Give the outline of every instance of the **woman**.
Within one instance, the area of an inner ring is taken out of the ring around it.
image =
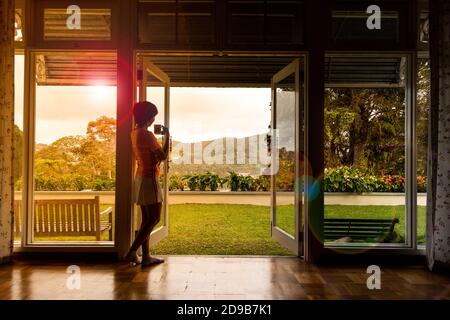
[[[135,191],[134,200],[136,204],[140,206],[142,215],[142,221],[140,229],[130,249],[125,258],[129,262],[134,265],[140,264],[144,267],[164,262],[164,260],[155,258],[150,256],[149,247],[149,237],[154,227],[159,223],[162,205],[162,195],[161,188],[159,184],[160,164],[161,161],[167,159],[169,147],[169,132],[167,128],[163,131],[164,137],[164,146],[161,148],[154,134],[146,129],[155,121],[155,117],[158,113],[157,107],[149,102],[145,101],[136,103],[133,109],[133,113],[135,121],[135,127],[131,134],[131,139],[133,151],[137,162],[137,168],[135,176]],[[142,245],[142,259],[137,255],[137,251]]]

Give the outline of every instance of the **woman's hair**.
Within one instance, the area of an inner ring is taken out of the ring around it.
[[[148,120],[157,115],[158,113],[157,107],[152,103],[147,101],[141,101],[143,102],[138,102],[134,105],[133,110],[133,114],[135,121],[135,123],[139,126],[144,126]]]

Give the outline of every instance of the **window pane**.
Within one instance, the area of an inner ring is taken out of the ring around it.
[[[36,54],[37,80],[35,90],[36,94],[34,171],[33,242],[60,242],[113,241],[115,189],[116,104],[115,69],[115,55],[90,53],[76,54],[63,53]]]
[[[69,11],[69,14],[67,8],[44,8],[44,40],[54,40],[58,41],[65,40],[99,40],[104,41],[111,40],[111,9],[100,9],[82,8],[79,12],[79,21],[75,18],[72,19],[71,16],[78,13],[74,11]]]
[[[24,157],[23,148],[24,137],[23,134],[23,114],[24,74],[24,55],[15,55],[15,82],[14,80],[15,88],[15,98],[14,121],[14,191],[15,189],[14,198],[14,211],[15,215],[14,224],[14,231],[15,235],[14,240],[18,242],[21,240],[23,215],[22,212],[22,197],[23,173],[22,174]]]
[[[275,174],[276,204],[276,209],[275,226],[280,228],[295,238],[295,205],[285,205],[284,200],[290,204],[295,204],[295,199],[294,188],[296,176],[296,122],[295,124],[296,104],[295,75],[294,73],[279,82],[275,90],[276,98],[276,103],[274,127],[278,136],[277,150],[278,160],[278,169]]]
[[[373,88],[355,88],[343,87],[325,89],[325,174],[324,178],[325,198],[325,241],[339,243],[405,243],[406,210],[405,187],[405,90],[400,81],[397,87]],[[370,80],[365,80],[367,85]]]
[[[395,11],[381,11],[381,23],[382,27],[379,29],[369,29],[367,26],[367,20],[370,15],[363,11],[352,11],[334,10],[332,13],[332,35],[334,41],[339,41],[384,40],[399,41],[399,14]]]

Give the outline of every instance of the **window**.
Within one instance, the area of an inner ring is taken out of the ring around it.
[[[68,28],[70,16],[76,12],[65,8],[44,8],[44,40],[62,41],[69,40],[85,40],[83,41],[97,40],[106,41],[111,40],[111,9],[80,8],[79,15],[80,13],[79,27]]]
[[[156,45],[214,45],[216,40],[215,31],[215,1],[209,0],[198,1],[192,0],[140,0],[138,9],[139,23],[139,39],[140,43]]]
[[[117,0],[105,1],[94,1],[80,0],[74,3],[68,1],[46,0],[36,1],[34,8],[35,22],[32,30],[34,41],[41,47],[61,47],[80,48],[85,46],[91,49],[95,47],[104,50],[105,48],[112,49],[113,43],[117,38],[118,19]]]
[[[227,41],[229,45],[249,44],[274,45],[298,45],[303,43],[303,20],[304,6],[303,1],[262,1],[264,0],[249,1],[229,0],[227,3]]]
[[[414,191],[408,190],[409,173],[407,167],[409,157],[406,147],[410,104],[406,94],[406,77],[407,61],[406,57],[384,56],[349,57],[326,57],[326,75],[327,87],[325,94],[325,155],[325,174],[324,178],[325,198],[325,242],[329,245],[367,246],[381,243],[388,246],[408,245],[411,232],[409,214],[412,209],[407,200],[407,194]]]
[[[85,52],[79,53],[54,52],[33,54],[33,59],[35,66],[35,106],[33,171],[32,182],[34,187],[32,213],[27,222],[33,225],[31,241],[35,243],[92,243],[109,244],[114,241],[115,187],[116,107],[116,55],[112,53]]]
[[[381,11],[381,20],[382,28],[372,30],[368,29],[366,23],[369,16],[365,11],[350,11],[334,10],[332,13],[332,34],[334,42],[347,41],[375,40],[392,41],[397,42],[399,37],[399,14],[395,11]]]

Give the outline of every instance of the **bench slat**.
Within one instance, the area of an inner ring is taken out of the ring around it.
[[[324,221],[327,222],[334,222],[332,221],[339,222],[350,222],[348,221],[355,222],[377,222],[375,223],[382,222],[392,222],[392,219],[372,219],[348,218],[325,218]]]
[[[33,225],[34,237],[75,236],[94,236],[97,240],[101,240],[101,231],[111,229],[111,223],[100,223],[100,210],[99,197],[97,196],[93,199],[67,199],[41,200],[39,199],[34,201],[34,221]],[[14,232],[16,236],[21,236],[22,207],[22,200],[15,200],[14,203]],[[110,215],[113,213],[110,207],[105,212]]]
[[[357,239],[375,238],[380,239],[384,238],[392,229],[398,221],[398,218],[388,219],[356,219],[346,218],[348,219],[340,218],[334,219],[324,219],[324,231],[325,239],[337,239],[345,237],[349,237]]]
[[[357,231],[361,232],[366,231],[374,231],[372,232],[386,231],[390,229],[388,228],[369,228],[363,227],[359,228],[359,227],[357,228],[350,228],[352,229],[346,228],[325,228],[324,230],[327,232],[331,232],[335,231],[340,232],[346,232],[349,230]]]

